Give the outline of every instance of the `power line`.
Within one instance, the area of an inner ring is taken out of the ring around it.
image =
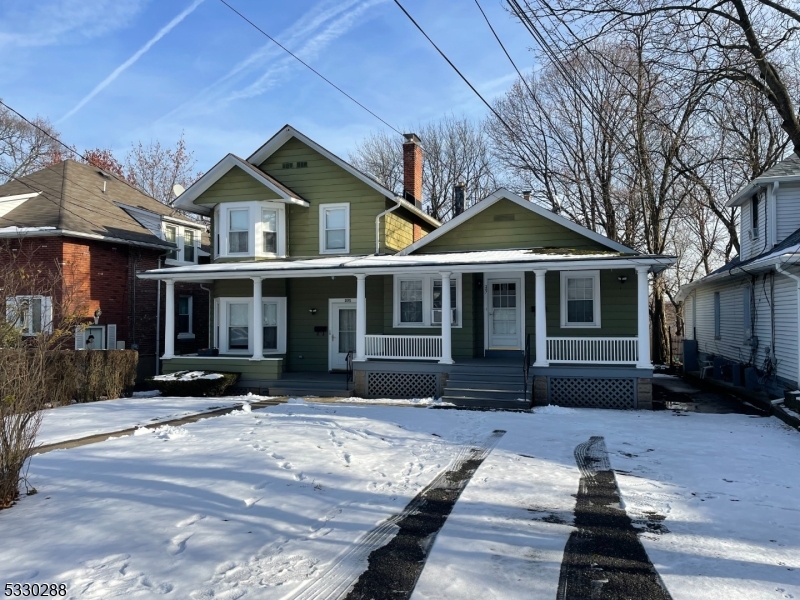
[[[478,91],[446,55],[427,34],[403,6],[398,0],[394,0],[397,5],[408,18],[444,59],[479,98],[491,111],[500,122],[507,128],[509,132],[513,133],[513,130],[496,110]]]
[[[400,131],[345,91],[330,80],[283,45],[277,40],[232,6],[225,0],[220,0],[220,2],[280,48],[331,86],[360,107],[385,125],[399,134],[402,135]]]

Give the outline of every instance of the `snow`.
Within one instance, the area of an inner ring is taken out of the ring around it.
[[[432,397],[420,398],[401,399],[381,398],[377,399],[373,398],[347,397],[334,399],[336,403],[350,403],[370,405],[389,405],[400,406],[404,405],[413,406],[453,406],[453,404],[448,402],[443,402],[440,397],[437,399]],[[290,398],[288,402],[298,401],[303,402],[303,400],[298,398]]]
[[[79,403],[47,410],[43,415],[43,421],[37,437],[37,444],[50,444],[104,433],[108,433],[157,422],[175,419],[189,415],[260,399],[256,396],[230,396],[214,398],[170,397],[150,396],[125,398],[88,403]]]
[[[173,373],[154,376],[152,379],[156,381],[190,381],[199,379],[212,380],[219,379],[225,377],[222,374],[203,371],[178,371]]]
[[[132,393],[132,397],[137,398],[147,398],[160,396],[161,394],[160,390],[147,390],[145,391],[138,391]]]
[[[362,554],[352,551],[354,542],[402,507],[448,465],[460,446],[483,438],[496,428],[508,431],[470,481],[435,542],[412,599],[555,598],[564,546],[570,533],[579,475],[573,454],[575,446],[595,435],[604,435],[628,515],[637,520],[652,512],[662,515],[669,533],[640,535],[646,549],[674,600],[705,599],[800,598],[800,436],[776,419],[730,414],[616,411],[543,407],[531,413],[436,410],[408,410],[404,407],[294,402],[259,410],[243,410],[179,427],[166,426],[87,446],[35,456],[28,477],[39,493],[0,513],[0,582],[65,581],[71,598],[230,598],[290,598],[336,563],[356,574],[367,567]],[[78,406],[103,410],[106,402]],[[172,399],[137,399],[141,402],[176,402]]]
[[[57,228],[52,226],[30,227],[21,227],[11,226],[7,227],[0,228],[0,234],[18,234],[31,233],[45,231],[52,231]]]

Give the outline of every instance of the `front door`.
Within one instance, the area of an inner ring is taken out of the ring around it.
[[[347,368],[347,356],[349,352],[355,352],[356,338],[356,303],[354,299],[346,300],[332,300],[330,305],[329,340],[329,370],[343,370]]]
[[[488,349],[501,349],[516,350],[521,349],[521,326],[520,301],[521,279],[491,279],[487,281],[487,323]]]

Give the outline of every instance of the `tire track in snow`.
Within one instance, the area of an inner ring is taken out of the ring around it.
[[[479,445],[469,444],[461,445],[447,468],[443,471],[410,501],[403,511],[387,519],[365,534],[308,583],[283,598],[283,600],[323,600],[373,598],[390,598],[396,600],[410,597],[438,532],[444,524],[456,501],[474,473],[506,431],[495,430]]]
[[[556,600],[626,600],[633,598],[640,600],[672,600],[670,595],[644,549],[630,518],[621,504],[619,491],[614,472],[611,468],[603,436],[594,436],[575,448],[574,455],[581,474],[574,515],[576,531],[571,534],[565,546]]]

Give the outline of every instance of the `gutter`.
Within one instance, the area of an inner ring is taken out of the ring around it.
[[[401,207],[400,201],[397,199],[395,199],[396,205],[378,214],[375,219],[375,255],[378,255],[380,252],[380,241],[379,222],[381,218],[393,212]]]
[[[19,232],[0,233],[0,238],[23,238],[64,236],[105,241],[122,244],[141,247],[153,248],[161,250],[171,250],[175,248],[173,244],[142,242],[120,238],[95,234],[91,234],[63,229],[54,229],[31,232],[17,233]]]
[[[797,334],[796,340],[798,345],[796,349],[797,355],[797,386],[800,390],[800,276],[794,274],[784,269],[782,265],[786,263],[784,262],[776,264],[776,271],[795,280],[796,281],[797,297],[797,313],[798,317]]]

